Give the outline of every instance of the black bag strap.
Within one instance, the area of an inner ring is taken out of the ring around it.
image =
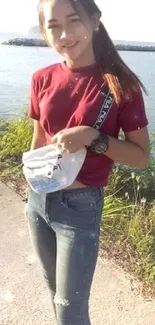
[[[101,129],[102,126],[110,111],[110,109],[111,109],[114,102],[114,98],[110,91],[104,86],[103,86],[100,91],[104,98],[104,101],[98,116],[96,121],[93,127],[98,130]]]

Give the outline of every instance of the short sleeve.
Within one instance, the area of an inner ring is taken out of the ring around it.
[[[138,91],[133,91],[132,95],[132,99],[130,101],[126,101],[120,108],[119,118],[119,122],[121,129],[125,132],[130,132],[135,131],[144,127],[148,125],[148,120],[146,114],[144,101],[142,92],[140,88],[140,87],[136,90]]]
[[[28,111],[28,116],[33,119],[38,120],[40,120],[40,110],[38,100],[38,93],[37,80],[35,80],[34,76],[32,76],[31,83],[30,95],[30,99]]]

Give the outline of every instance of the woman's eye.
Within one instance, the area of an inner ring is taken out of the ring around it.
[[[53,26],[49,26],[48,29],[55,29],[59,27],[58,25],[51,25]]]
[[[73,19],[70,21],[74,23],[75,22],[80,22],[80,19],[76,18],[77,19]]]

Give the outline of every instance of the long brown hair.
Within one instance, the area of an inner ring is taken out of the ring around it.
[[[93,40],[93,47],[96,61],[100,68],[104,78],[110,90],[113,95],[116,102],[118,104],[120,103],[122,98],[129,100],[132,96],[132,92],[137,90],[140,86],[146,94],[147,93],[145,87],[135,73],[128,67],[120,56],[118,52],[107,31],[102,22],[100,22],[99,29],[98,31],[94,33]],[[93,0],[69,0],[69,1],[77,13],[81,15],[82,8],[91,18],[97,12],[101,17],[101,11]],[[41,33],[44,34],[44,20],[42,6],[43,3],[50,0],[39,0],[38,8],[39,20],[39,24]]]

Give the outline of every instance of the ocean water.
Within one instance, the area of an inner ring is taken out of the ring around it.
[[[49,48],[29,47],[17,47],[0,45],[0,119],[4,118],[5,119],[22,115],[24,108],[28,105],[30,92],[30,85],[32,73],[38,69],[59,61],[63,59]],[[150,132],[155,132],[155,52],[140,52],[120,51],[120,54],[125,61],[129,66],[141,79],[148,91],[148,97],[144,96],[149,123],[149,128]]]

